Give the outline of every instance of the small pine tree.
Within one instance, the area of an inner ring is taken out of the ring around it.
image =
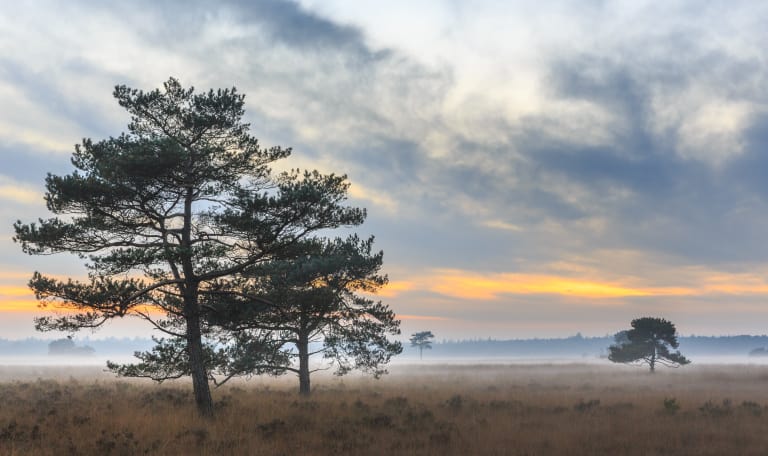
[[[620,363],[635,363],[648,364],[651,372],[655,372],[655,368],[657,364],[673,367],[677,367],[691,363],[678,351],[671,352],[671,348],[676,349],[679,345],[675,325],[667,320],[661,318],[646,317],[637,319],[631,322],[632,329],[620,332],[615,335],[615,344],[609,347],[609,361]]]
[[[435,337],[431,331],[423,331],[412,334],[412,337],[410,338],[411,346],[419,348],[420,359],[423,359],[423,349],[432,349],[432,342]]]

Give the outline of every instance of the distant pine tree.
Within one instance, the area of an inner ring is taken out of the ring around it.
[[[433,335],[431,331],[423,331],[412,334],[412,337],[410,338],[411,346],[419,348],[420,359],[423,359],[423,349],[432,349],[432,340],[435,336]]]
[[[609,360],[619,363],[644,363],[649,365],[650,371],[654,372],[657,364],[673,367],[678,367],[691,362],[678,351],[672,352],[670,348],[678,348],[678,344],[676,329],[674,324],[662,318],[645,317],[636,319],[631,322],[632,329],[615,334],[615,344],[609,347]]]

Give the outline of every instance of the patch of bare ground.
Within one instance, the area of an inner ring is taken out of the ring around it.
[[[692,366],[650,374],[641,369],[609,365],[405,365],[393,366],[390,375],[378,381],[362,377],[317,377],[311,398],[299,398],[294,379],[258,379],[230,384],[215,391],[217,414],[213,422],[197,418],[187,382],[157,385],[142,381],[116,380],[97,369],[0,367],[0,455],[269,454],[441,455],[658,454],[764,454],[768,441],[765,425],[768,414],[768,366]]]

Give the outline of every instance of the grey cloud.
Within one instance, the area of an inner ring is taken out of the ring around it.
[[[63,118],[76,123],[82,129],[77,133],[82,135],[91,134],[109,135],[112,125],[101,115],[100,106],[91,105],[89,98],[79,96],[75,93],[67,92],[67,88],[59,83],[60,74],[41,75],[34,72],[17,62],[6,59],[0,59],[0,79],[14,86],[26,99],[35,104],[45,106],[46,112],[53,116]],[[72,75],[89,73],[91,75],[109,76],[97,68],[82,61],[69,61],[57,70]],[[79,137],[73,137],[72,144],[79,142]],[[112,86],[106,85],[102,88],[109,91]],[[105,96],[110,96],[109,92],[105,92]],[[112,79],[119,79],[113,75]]]
[[[514,254],[545,263],[569,250],[582,252],[602,248],[634,248],[679,256],[683,262],[709,262],[758,261],[768,253],[768,248],[760,247],[760,230],[765,225],[764,204],[755,198],[767,189],[762,174],[764,157],[756,152],[765,141],[758,121],[746,136],[746,153],[719,169],[710,164],[681,155],[676,123],[659,129],[655,103],[698,86],[728,100],[754,103],[765,97],[757,92],[767,83],[754,72],[761,66],[756,61],[709,47],[709,43],[683,33],[666,33],[652,39],[645,48],[641,43],[624,43],[603,55],[588,52],[556,56],[546,79],[554,99],[584,102],[598,106],[610,115],[607,140],[599,144],[586,144],[576,138],[553,137],[550,129],[561,121],[555,112],[506,126],[507,137],[480,144],[463,137],[434,118],[423,125],[450,134],[455,143],[450,158],[432,159],[416,145],[419,137],[404,141],[395,135],[376,140],[381,146],[372,147],[359,138],[337,151],[366,183],[414,205],[427,220],[394,231],[396,239],[407,239],[412,251],[398,254],[457,267],[514,267],[509,260]],[[485,208],[485,215],[524,227],[524,235],[483,228],[466,208],[455,203],[463,199]],[[336,92],[349,89],[353,95],[378,86],[377,71],[393,62],[386,59],[361,68],[373,79],[330,81]],[[415,80],[408,75],[429,73],[407,64],[399,84],[388,87],[387,96],[396,98],[399,89],[411,87]],[[359,125],[369,138],[379,122],[389,120],[381,109],[361,112],[366,121]],[[435,78],[431,97],[413,96],[427,105],[436,105],[447,89],[446,78]],[[348,120],[354,104],[336,112],[332,103],[325,103],[321,112],[336,120]],[[541,228],[547,224],[562,225],[562,236],[558,239]],[[733,79],[748,70],[751,90]],[[328,99],[319,91],[308,91],[301,96]],[[515,236],[524,236],[525,243],[509,242]],[[601,221],[601,228],[596,230],[590,220]],[[404,116],[408,116],[408,103],[402,103]],[[351,115],[358,121],[361,113]]]
[[[547,137],[533,125],[522,145],[526,157],[535,169],[544,169],[583,189],[609,219],[609,228],[597,238],[581,233],[588,247],[605,246],[609,243],[678,254],[692,261],[724,262],[742,260],[758,261],[768,253],[768,249],[756,245],[759,241],[752,227],[764,225],[764,205],[734,185],[745,178],[753,183],[752,190],[764,191],[763,168],[764,154],[756,152],[764,141],[760,127],[747,134],[747,153],[726,164],[726,173],[699,161],[683,158],[677,152],[675,138],[652,130],[654,111],[647,109],[654,91],[670,90],[669,84],[681,88],[689,81],[670,81],[670,77],[641,79],[631,75],[641,73],[644,68],[636,68],[629,61],[618,69],[610,62],[601,67],[601,60],[587,58],[581,64],[555,65],[558,76],[555,86],[563,96],[593,102],[613,112],[623,128],[614,130],[610,143],[599,147],[585,147],[575,143],[548,143]],[[609,199],[611,186],[629,191],[629,197],[616,201]],[[681,69],[681,74],[697,75],[697,67]],[[745,210],[735,214],[732,209],[740,205]],[[555,210],[550,216],[562,220],[562,216]],[[583,76],[590,73],[604,75],[598,78]],[[720,60],[726,66],[731,62]]]
[[[204,80],[182,80],[200,87],[234,84],[248,95],[247,107],[254,135],[294,147],[295,154],[341,165],[353,180],[403,203],[403,220],[371,215],[373,232],[390,232],[394,251],[416,261],[481,268],[514,267],[511,257],[523,257],[543,262],[570,250],[633,246],[675,253],[684,258],[719,261],[759,257],[764,249],[751,247],[764,224],[763,205],[756,199],[768,190],[761,172],[765,160],[759,152],[767,140],[759,118],[747,135],[745,154],[720,169],[680,156],[674,125],[662,130],[655,129],[654,97],[685,90],[695,84],[711,87],[727,99],[759,101],[761,88],[768,87],[755,60],[712,48],[695,34],[663,33],[643,43],[619,43],[603,52],[586,51],[554,56],[545,81],[553,99],[592,104],[611,114],[607,141],[597,144],[554,136],[551,131],[564,121],[554,112],[508,124],[495,113],[486,113],[502,136],[483,142],[470,139],[443,123],[441,103],[452,86],[452,74],[445,68],[428,68],[391,50],[370,48],[361,30],[313,14],[293,2],[266,0],[256,2],[232,1],[213,7],[199,3],[148,3],[140,16],[128,6],[102,7],[102,11],[123,15],[140,29],[145,15],[157,20],[142,38],[144,46],[201,66],[199,72],[187,69],[188,77],[199,76]],[[16,82],[39,100],[60,96],[51,82],[12,68]],[[195,39],[214,21],[244,26],[248,33],[210,45]],[[63,106],[59,115],[80,119],[85,130],[106,130],[98,115],[81,108]],[[447,157],[434,158],[422,146],[425,134],[438,131],[451,142]],[[482,227],[482,216],[522,226],[522,234]],[[548,224],[560,225],[567,236],[556,237],[543,228]],[[114,75],[115,82],[133,84],[134,75]],[[605,225],[598,231],[589,222],[599,218]],[[734,82],[744,72],[749,84]],[[83,72],[98,71],[84,66]]]
[[[702,91],[701,95],[759,106],[765,103],[768,80],[754,71],[763,65],[754,60],[709,48],[706,41],[701,44],[694,38],[648,44],[652,48],[618,49],[615,55],[575,54],[554,59],[547,80],[554,99],[576,101],[598,106],[610,115],[607,139],[597,144],[586,144],[576,136],[567,139],[551,134],[559,120],[556,113],[527,118],[507,127],[508,135],[499,145],[474,144],[457,136],[456,162],[433,163],[421,170],[422,181],[432,183],[427,192],[446,195],[441,201],[432,201],[424,210],[450,210],[451,195],[461,195],[504,220],[526,229],[525,239],[540,246],[524,248],[523,255],[534,251],[541,263],[569,251],[584,253],[594,249],[631,248],[675,256],[684,264],[703,262],[721,264],[763,261],[768,252],[764,234],[768,228],[768,208],[764,202],[768,186],[768,159],[764,149],[768,146],[768,120],[758,116],[742,137],[744,152],[719,166],[681,154],[678,133],[680,118],[659,130],[659,103],[689,89]],[[482,237],[488,232],[466,221],[457,226],[469,238]],[[563,239],[539,232],[544,222],[562,226]],[[746,70],[752,70],[741,77],[750,83],[741,85],[733,79]],[[588,221],[599,221],[600,230]]]
[[[605,58],[588,56],[574,57],[553,63],[553,67],[550,71],[550,83],[556,95],[565,98],[585,100],[603,106],[619,120],[622,128],[621,134],[631,136],[627,138],[639,149],[648,152],[653,151],[650,139],[645,130],[648,118],[647,105],[650,100],[644,86],[631,73],[632,69]]]
[[[67,156],[59,154],[46,154],[26,145],[9,143],[0,140],[0,175],[8,176],[18,181],[23,182],[43,188],[45,176],[48,172],[57,173],[66,173],[72,168]]]
[[[525,239],[497,230],[488,231],[478,227],[475,220],[469,217],[447,212],[441,213],[425,205],[423,214],[409,216],[398,215],[395,220],[384,213],[370,212],[369,217],[361,231],[370,232],[376,235],[377,245],[385,251],[385,262],[407,265],[417,271],[424,272],[431,268],[445,268],[466,269],[478,271],[513,271],[519,268],[518,264],[527,255],[533,254]]]
[[[371,138],[370,142],[353,147],[345,148],[339,151],[347,163],[358,169],[358,177],[364,185],[372,185],[378,188],[402,189],[411,188],[421,185],[419,181],[420,172],[428,166],[427,160],[418,146],[410,141],[393,138]]]
[[[157,21],[153,28],[141,23],[143,16],[135,14],[135,4],[101,6],[108,15],[118,11],[134,23],[137,28],[144,30],[147,44],[151,46],[163,45],[173,49],[183,50],[189,45],[199,45],[200,32],[208,25],[220,20],[252,28],[254,32],[268,38],[270,45],[282,45],[309,53],[342,49],[368,59],[376,59],[388,56],[387,50],[373,51],[365,45],[363,32],[354,26],[340,24],[305,9],[292,0],[226,0],[213,4],[202,0],[164,2],[144,1],[144,9]],[[236,38],[227,43],[235,46],[239,44]]]
[[[768,115],[763,114],[754,118],[749,128],[744,135],[745,149],[743,154],[733,159],[729,164],[727,171],[728,179],[737,186],[764,199],[768,196]]]
[[[303,49],[334,48],[342,48],[361,54],[372,56],[377,54],[370,51],[364,44],[364,36],[360,30],[352,26],[342,25],[321,17],[304,9],[294,1],[274,0],[261,0],[257,1],[233,0],[227,3],[236,6],[243,20],[263,25],[275,41]]]

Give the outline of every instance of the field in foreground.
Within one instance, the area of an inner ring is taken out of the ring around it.
[[[312,455],[335,454],[376,455],[404,454],[453,455],[485,454],[512,455],[585,454],[764,454],[768,445],[768,366],[689,366],[652,375],[639,368],[602,365],[406,365],[394,366],[385,379],[318,377],[311,398],[298,398],[293,378],[255,380],[228,385],[214,391],[218,414],[212,423],[197,419],[187,382],[157,385],[148,382],[115,380],[95,368],[0,367],[0,455],[132,454],[239,454]]]

